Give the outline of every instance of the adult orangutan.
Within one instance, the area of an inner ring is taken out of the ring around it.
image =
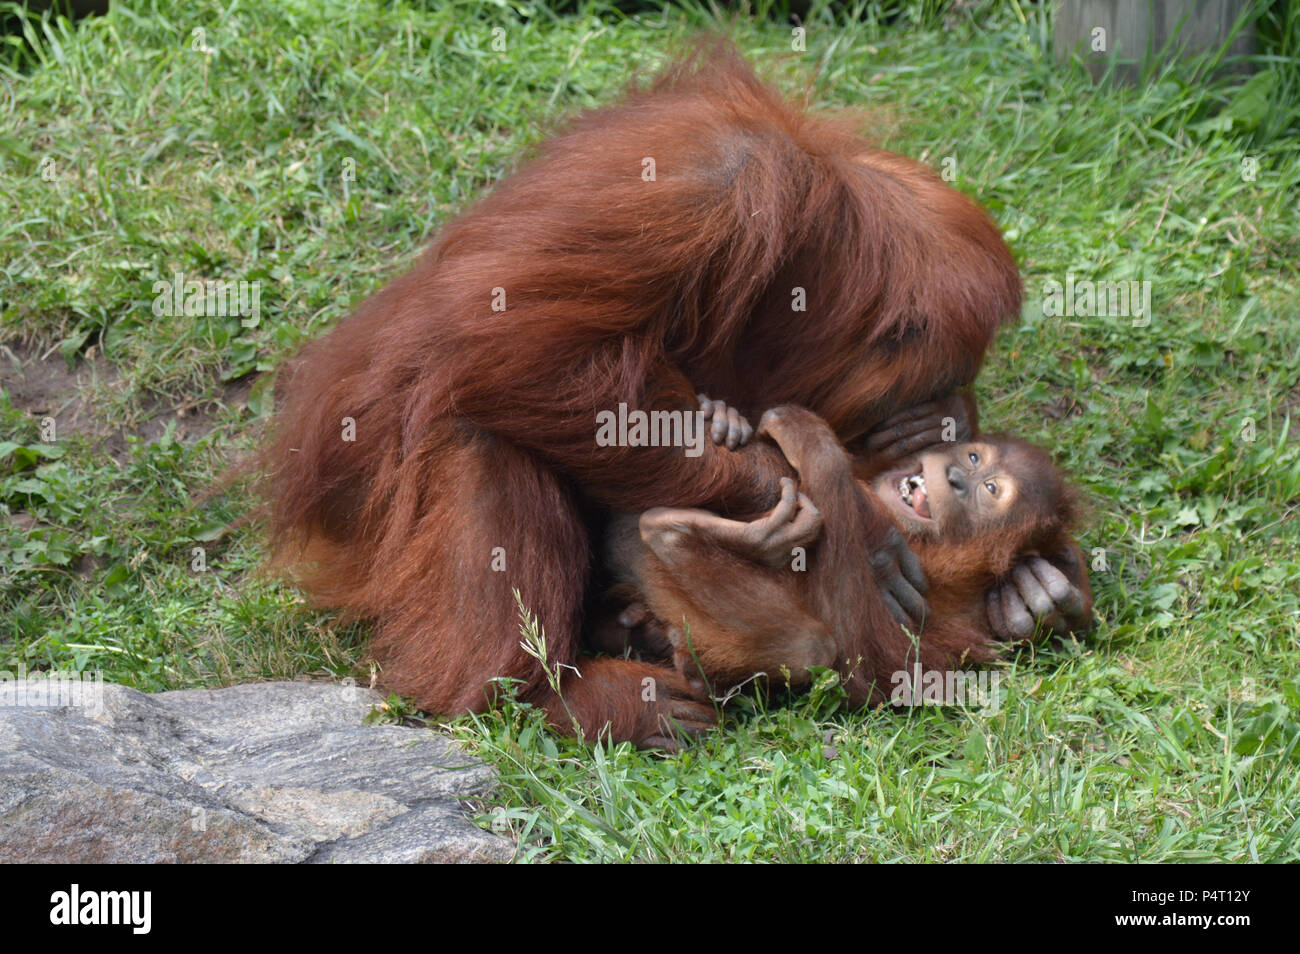
[[[752,521],[732,520],[702,509],[659,507],[612,523],[608,550],[617,579],[662,628],[676,669],[723,689],[749,680],[756,672],[787,673],[791,686],[807,684],[810,666],[838,669],[853,705],[883,703],[896,673],[941,670],[994,659],[1000,646],[986,610],[986,591],[1013,572],[1038,573],[1062,603],[1073,601],[1076,618],[1091,620],[1091,596],[1085,572],[1078,589],[1040,556],[1069,550],[1082,568],[1081,554],[1068,534],[1076,513],[1073,493],[1043,450],[1008,437],[980,437],[968,442],[938,444],[896,467],[861,466],[857,469],[826,424],[805,409],[784,406],[765,413],[758,432],[773,439],[797,472],[797,480],[782,478],[782,499],[772,511]],[[876,571],[860,540],[883,507],[918,556],[929,584],[929,612],[912,638],[902,630],[876,581]],[[672,749],[677,742],[667,730],[655,743]],[[700,732],[699,723],[683,722],[680,728]]]
[[[774,404],[797,403],[819,414],[845,443],[858,442],[898,413],[879,438],[899,445],[961,409],[950,393],[973,379],[996,328],[1020,310],[1019,273],[995,226],[976,205],[918,162],[869,147],[843,120],[814,117],[762,84],[730,45],[712,44],[678,62],[613,106],[584,113],[477,204],[446,225],[414,268],[371,297],[326,337],[310,345],[281,372],[274,440],[265,452],[274,550],[319,603],[376,623],[372,644],[385,686],[445,715],[483,708],[493,677],[521,679],[523,695],[566,725],[570,711],[585,730],[638,741],[658,734],[661,718],[700,714],[684,680],[658,666],[612,658],[585,660],[576,672],[597,515],[604,508],[639,511],[658,505],[705,506],[738,517],[770,508],[787,468],[779,454],[738,454],[710,445],[696,458],[675,447],[601,446],[595,439],[597,413],[619,408],[695,411],[697,387],[752,415]],[[905,546],[884,513],[870,515],[856,544],[877,553],[886,591],[913,613],[924,606]],[[514,588],[545,627],[552,666],[564,664],[562,706],[538,662],[521,649]]]

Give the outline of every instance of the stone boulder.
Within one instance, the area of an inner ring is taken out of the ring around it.
[[[362,722],[381,697],[358,687],[308,682],[247,684],[220,690],[187,690],[148,694],[113,684],[25,679],[0,682],[0,862],[196,862],[463,862],[509,860],[512,843],[473,824],[465,801],[486,794],[493,775],[450,740],[430,730]]]

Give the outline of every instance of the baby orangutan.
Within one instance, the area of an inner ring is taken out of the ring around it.
[[[610,559],[616,578],[664,628],[674,665],[703,691],[702,675],[715,691],[740,684],[762,671],[773,676],[786,670],[792,686],[807,685],[811,665],[838,670],[854,706],[886,702],[893,675],[920,664],[923,670],[942,670],[995,659],[999,645],[991,626],[985,593],[1023,557],[1069,550],[1080,569],[1081,590],[1042,561],[1032,560],[1015,572],[1035,572],[1053,599],[1079,602],[1069,609],[1091,619],[1091,596],[1078,547],[1068,536],[1075,514],[1074,495],[1045,452],[1020,440],[994,436],[930,447],[902,465],[877,473],[869,460],[851,458],[828,426],[812,412],[787,405],[766,412],[757,431],[776,443],[799,478],[783,478],[780,503],[755,521],[735,521],[706,510],[659,507],[615,520],[610,539]],[[928,580],[928,615],[915,637],[904,631],[877,580],[866,540],[879,538],[882,513],[903,535]]]

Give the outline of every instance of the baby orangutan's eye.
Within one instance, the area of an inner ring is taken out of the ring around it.
[[[992,496],[997,496],[997,486],[993,481],[985,482],[984,486]]]

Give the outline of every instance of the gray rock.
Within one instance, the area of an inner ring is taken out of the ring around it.
[[[305,682],[248,684],[220,690],[188,690],[149,694],[112,684],[37,681],[0,681],[0,862],[466,862],[510,859],[511,843],[472,824],[462,800],[484,795],[493,783],[490,768],[473,760],[447,738],[424,729],[362,723],[380,696],[357,687]],[[59,686],[61,696],[46,696],[50,686]]]

